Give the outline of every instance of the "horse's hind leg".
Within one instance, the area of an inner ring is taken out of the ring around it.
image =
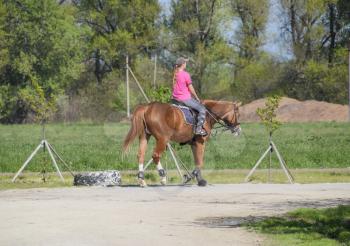
[[[162,154],[165,150],[167,141],[163,140],[158,140],[157,139],[156,144],[152,157],[154,162],[157,166],[157,168],[159,175],[161,179],[160,181],[162,185],[165,185],[167,181],[166,177],[166,173],[160,162],[160,158]]]
[[[146,187],[147,185],[145,181],[144,174],[144,163],[145,155],[147,148],[148,141],[150,137],[150,135],[144,133],[140,135],[139,140],[138,160],[139,165],[138,180],[140,186],[142,187]]]

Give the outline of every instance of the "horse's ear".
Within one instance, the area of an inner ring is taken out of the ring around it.
[[[243,103],[239,101],[235,101],[234,104],[238,107],[240,107],[242,104]]]

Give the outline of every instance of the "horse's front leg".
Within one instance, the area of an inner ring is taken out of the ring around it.
[[[192,173],[195,176],[198,183],[198,186],[205,186],[207,185],[207,181],[202,177],[201,170],[203,168],[204,162],[204,158],[205,142],[200,139],[193,142],[192,146],[191,146],[194,158],[196,167]]]

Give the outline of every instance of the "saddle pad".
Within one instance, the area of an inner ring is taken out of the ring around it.
[[[187,107],[173,104],[171,105],[179,109],[182,113],[184,117],[186,123],[191,125],[195,125],[195,117],[192,112],[188,107]]]

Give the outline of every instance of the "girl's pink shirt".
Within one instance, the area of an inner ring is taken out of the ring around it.
[[[178,71],[176,75],[176,82],[174,86],[173,85],[173,90],[172,97],[177,100],[182,101],[188,100],[191,99],[191,94],[189,88],[188,88],[191,83],[192,83],[191,78],[188,72],[184,71]]]

